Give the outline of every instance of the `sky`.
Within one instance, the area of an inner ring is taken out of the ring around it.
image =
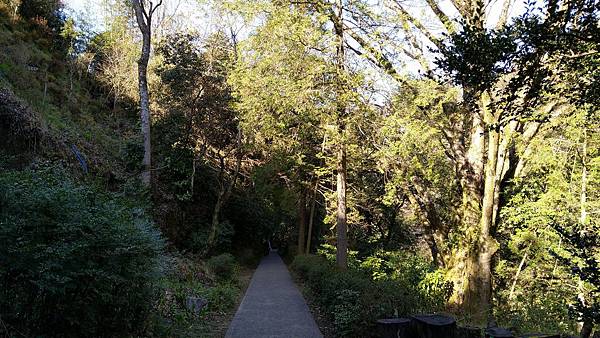
[[[206,36],[215,31],[217,27],[227,27],[227,19],[209,11],[207,6],[200,6],[198,0],[164,0],[160,10],[163,17],[172,18],[176,21],[172,26],[179,30],[193,30],[202,36]],[[68,13],[76,19],[83,19],[92,25],[95,31],[102,31],[104,8],[101,4],[104,0],[63,0],[68,9]],[[423,0],[404,0],[409,12],[413,15],[420,18],[432,18],[432,14]],[[503,0],[491,0],[486,10],[488,27],[493,28],[502,9]],[[512,5],[509,17],[514,17],[525,12],[525,0],[513,0],[514,4]],[[452,18],[458,15],[450,0],[438,0],[439,5],[444,12]],[[412,74],[420,68],[416,61],[407,59],[402,70]],[[434,32],[443,32],[442,23],[434,23],[438,20],[424,20],[423,22]],[[232,27],[242,27],[240,33],[242,37],[247,34],[248,27],[244,28],[233,22]],[[373,4],[380,3],[380,0],[374,0]]]
[[[174,14],[181,18],[188,19],[188,25],[193,26],[197,26],[202,21],[203,15],[198,13],[198,9],[197,0],[164,0],[164,5],[169,13]],[[100,4],[102,0],[64,0],[64,3],[76,13],[83,13],[88,20],[98,27],[102,27],[102,14],[103,10]],[[493,25],[493,18],[499,17],[503,1],[499,0],[493,0],[487,10],[490,21]],[[525,0],[516,0],[514,4],[511,8],[511,16],[519,15],[525,11]],[[450,0],[441,0],[439,3],[443,11],[452,16],[456,12],[451,4]],[[423,13],[423,8],[419,8],[418,2],[413,2],[415,6],[412,6],[413,14],[419,14],[419,11]]]
[[[166,17],[176,18],[179,25],[187,27],[180,27],[181,29],[186,28],[191,28],[201,31],[207,29],[198,23],[207,21],[202,19],[206,16],[206,13],[201,11],[197,0],[163,0],[163,5],[159,8]],[[63,3],[66,5],[68,13],[77,19],[83,19],[92,25],[98,31],[103,30],[103,22],[105,9],[102,4],[102,0],[63,0]]]

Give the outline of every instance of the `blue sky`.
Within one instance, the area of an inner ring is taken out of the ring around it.
[[[163,0],[163,4],[160,8],[160,12],[168,16],[176,17],[180,25],[195,28],[200,28],[199,22],[207,22],[201,18],[206,14],[199,10],[198,0]],[[62,0],[68,9],[69,13],[76,18],[84,19],[96,27],[97,30],[101,30],[103,21],[104,9],[101,0]],[[198,29],[200,32],[206,28]]]

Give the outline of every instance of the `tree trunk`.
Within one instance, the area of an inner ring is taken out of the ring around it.
[[[212,216],[211,227],[211,231],[209,235],[207,246],[207,250],[209,250],[214,246],[218,229],[220,222],[220,213],[223,203],[223,198],[224,192],[222,188],[217,196],[217,200],[214,207]]]
[[[220,221],[219,217],[222,206],[224,202],[224,198],[227,190],[225,179],[225,159],[222,157],[220,157],[219,182],[219,190],[213,211],[211,223],[211,231],[210,231],[207,243],[206,252],[214,246],[219,225]]]
[[[299,223],[298,226],[298,235],[297,254],[300,255],[304,253],[305,244],[306,224],[307,219],[306,212],[306,196],[302,188],[300,191],[300,198],[298,202]]]
[[[346,108],[344,87],[345,61],[344,31],[343,26],[343,0],[336,0],[337,12],[333,19],[333,25],[337,40],[336,60],[338,87],[338,98],[337,124],[338,129],[337,152],[337,205],[336,230],[337,234],[336,253],[336,261],[339,268],[343,270],[347,269],[347,252],[348,248],[347,231],[346,196],[346,185],[347,181],[346,170],[347,162],[346,164],[345,124]]]
[[[587,131],[584,125],[583,132],[582,157],[582,173],[581,182],[580,205],[580,224],[584,227],[587,219],[586,200],[587,202]]]
[[[226,171],[225,158],[220,156],[220,163],[219,182],[220,188],[213,212],[211,227],[211,231],[209,235],[207,246],[207,250],[209,250],[214,246],[220,222],[219,216],[222,208],[229,198],[236,183],[238,178],[243,156],[242,145],[242,133],[241,129],[238,129],[237,137],[236,144],[237,142],[236,159],[236,164],[231,182],[227,185],[226,178]]]
[[[584,230],[587,219],[587,208],[586,210],[587,195],[587,132],[585,124],[583,127],[583,134],[582,153],[581,157],[582,163],[581,192],[580,195],[580,216],[579,221]],[[593,321],[589,318],[584,318],[582,328],[580,334],[582,338],[588,338],[591,334],[594,326]],[[582,291],[580,295],[580,299],[586,299]]]
[[[580,333],[580,337],[583,338],[590,338],[594,325],[592,321],[588,319],[586,319],[583,323]]]
[[[151,47],[151,21],[154,10],[161,5],[162,1],[154,8],[151,3],[149,10],[147,12],[140,0],[133,0],[132,2],[136,16],[136,18],[142,37],[142,48],[141,55],[138,61],[138,78],[140,101],[140,107],[141,129],[143,137],[144,153],[142,163],[143,167],[142,178],[142,183],[149,188],[151,180],[151,146],[150,123],[150,110],[149,95],[147,79],[147,71]]]
[[[445,266],[439,250],[434,235],[435,229],[435,225],[437,225],[436,215],[432,214],[435,212],[435,208],[425,204],[431,201],[423,201],[422,196],[426,194],[423,190],[420,191],[416,186],[409,184],[406,188],[407,196],[411,204],[412,204],[418,209],[417,214],[421,217],[419,217],[423,223],[424,235],[425,241],[430,249],[432,258],[432,263],[437,267]]]
[[[347,237],[347,226],[346,203],[346,151],[345,144],[341,143],[339,146],[337,164],[337,221],[336,225],[337,237],[336,261],[339,268],[343,269],[347,269],[347,252],[348,248]]]
[[[491,265],[492,257],[498,248],[496,242],[491,235],[491,231],[493,224],[493,216],[496,185],[496,169],[498,157],[499,136],[499,132],[495,124],[490,124],[490,129],[488,132],[488,156],[486,166],[484,193],[482,204],[482,210],[481,225],[478,243],[479,250],[478,257],[478,266],[477,283],[479,296],[479,300],[472,299],[479,302],[479,311],[483,314],[484,318],[490,315],[490,311],[492,288],[492,269]]]
[[[511,287],[508,298],[509,302],[513,299],[514,293],[520,274],[522,271],[526,261],[528,254],[528,252],[531,246],[531,242],[525,250],[525,253],[524,253],[516,272]]]
[[[315,208],[316,207],[317,191],[319,181],[317,177],[316,181],[312,196],[310,211],[308,225],[308,231],[307,236],[305,253],[308,254],[310,253],[312,234],[314,220]]]
[[[469,146],[466,155],[459,152],[458,165],[458,172],[462,194],[462,203],[460,211],[460,225],[463,238],[458,250],[454,252],[448,263],[451,268],[451,278],[454,284],[454,292],[450,302],[462,307],[467,313],[477,312],[478,302],[474,296],[478,293],[475,281],[478,270],[477,246],[481,216],[481,209],[483,178],[483,162],[485,145],[483,121],[478,110],[474,107],[469,107],[475,111],[471,115],[470,128],[466,134],[470,135]],[[463,125],[468,126],[469,122]]]
[[[144,169],[142,175],[142,182],[147,186],[149,186],[151,181],[151,148],[150,125],[150,119],[149,98],[147,81],[146,76],[147,72],[148,56],[140,58],[139,67],[139,78],[141,114],[141,127],[143,136],[144,154],[142,164]],[[144,54],[149,53],[149,40],[143,44],[148,46],[143,53]],[[147,41],[145,37],[143,41]]]
[[[500,202],[500,195],[506,175],[510,168],[511,164],[509,156],[510,147],[512,146],[514,134],[519,122],[513,119],[502,131],[501,134],[501,141],[498,150],[498,159],[496,167],[496,188],[494,194],[494,208],[492,217],[492,221],[495,225],[498,222]]]

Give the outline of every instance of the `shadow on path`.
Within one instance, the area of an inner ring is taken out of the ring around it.
[[[263,337],[302,338],[323,337],[303,297],[292,280],[287,268],[280,257],[276,252],[272,252],[267,256],[263,258],[254,274],[244,297],[234,317],[226,334],[226,338],[242,337],[246,338]]]

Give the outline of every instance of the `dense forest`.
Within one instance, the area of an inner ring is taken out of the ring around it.
[[[270,247],[276,247],[292,271],[326,337],[371,337],[377,319],[428,313],[450,314],[462,325],[509,328],[514,334],[545,331],[589,338],[600,332],[600,0],[444,0],[150,0],[0,0],[0,337],[222,337],[255,268]]]

